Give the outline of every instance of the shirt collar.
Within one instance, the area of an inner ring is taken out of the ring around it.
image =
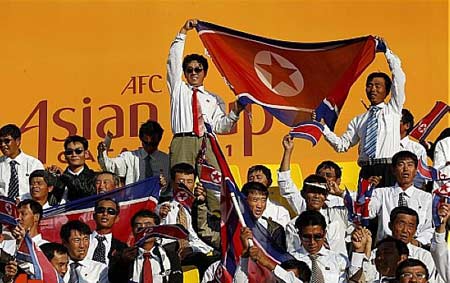
[[[195,87],[198,91],[202,93],[206,93],[205,89],[203,85],[200,86],[196,87]],[[194,86],[188,85],[191,90],[195,89],[194,88]]]
[[[403,190],[400,186],[399,188],[398,183],[396,183],[394,188],[396,193],[398,193],[398,194],[402,192],[406,193],[407,196],[410,197],[412,196],[414,192],[413,188],[415,188],[413,184],[405,190]]]
[[[329,252],[323,245],[322,246],[318,253],[316,254],[320,256],[327,255]],[[309,252],[305,249],[303,245],[301,245],[299,250],[298,251],[300,254],[309,255]]]
[[[21,150],[20,153],[13,159],[9,157],[6,158],[6,162],[9,163],[10,161],[15,160],[19,165],[24,162],[23,161],[25,157],[24,153]]]
[[[92,239],[93,239],[98,235],[104,236],[106,241],[107,242],[111,242],[112,240],[112,233],[104,234],[99,234],[95,229],[92,233]]]
[[[85,168],[83,167],[81,170],[76,173],[74,172],[69,168],[67,168],[67,171],[71,174],[77,176],[81,174]]]

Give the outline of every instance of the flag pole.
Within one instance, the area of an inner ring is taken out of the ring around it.
[[[239,221],[244,228],[247,227],[247,226],[244,219],[238,203],[234,192],[230,192],[231,197],[233,204],[233,205],[235,209],[239,219]],[[254,246],[254,243],[252,239],[248,239],[249,246],[252,247]]]

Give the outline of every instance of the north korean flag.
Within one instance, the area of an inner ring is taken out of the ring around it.
[[[441,101],[437,101],[431,111],[416,124],[409,134],[411,136],[420,141],[423,141],[430,134],[432,130],[443,117],[450,111],[450,107],[445,103]]]
[[[205,22],[199,21],[196,28],[203,43],[217,68],[235,94],[243,104],[255,103],[260,105],[286,125],[292,127],[303,121],[310,120],[312,111],[316,110],[323,101],[331,102],[336,108],[336,114],[341,109],[347,97],[350,87],[365,69],[375,59],[375,41],[372,36],[368,36],[330,42],[308,43],[288,42],[261,37]]]

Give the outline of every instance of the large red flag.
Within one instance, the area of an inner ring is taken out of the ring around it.
[[[205,22],[199,21],[196,27],[202,41],[213,61],[221,74],[242,103],[255,103],[262,106],[283,123],[289,126],[296,126],[299,122],[310,120],[312,111],[318,109],[318,118],[325,118],[327,124],[333,128],[338,113],[344,104],[350,88],[354,82],[375,57],[375,39],[370,36],[330,42],[312,43],[300,43],[275,40],[249,34]]]

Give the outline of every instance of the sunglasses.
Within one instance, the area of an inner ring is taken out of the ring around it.
[[[7,139],[0,139],[0,144],[11,144],[9,143],[13,140],[11,139],[5,138]]]
[[[319,241],[323,240],[324,236],[323,234],[304,234],[302,235],[301,236],[301,237],[303,241],[307,241],[311,242],[313,240],[317,242],[318,241]]]
[[[79,155],[85,151],[83,149],[79,149],[79,148],[77,149],[68,149],[64,151],[64,154],[67,155],[72,155],[74,153],[77,155]]]
[[[199,67],[191,68],[193,67],[189,67],[186,69],[186,73],[190,74],[194,72],[195,70],[195,73],[199,73],[203,71],[203,68]]]
[[[95,209],[95,213],[98,214],[102,214],[106,212],[107,214],[112,215],[117,215],[117,210],[116,210],[112,208],[100,207],[96,207]]]

